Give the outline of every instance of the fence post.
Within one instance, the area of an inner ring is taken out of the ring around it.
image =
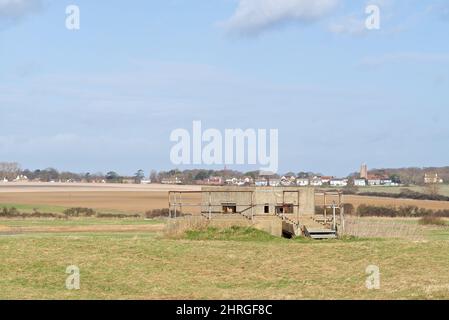
[[[174,195],[174,217],[176,220],[177,214],[177,205],[176,192]]]
[[[212,214],[211,209],[211,192],[209,192],[209,219],[210,221],[212,217],[211,214]]]
[[[335,202],[332,206],[333,214],[333,230],[336,230],[336,207]]]
[[[342,233],[345,234],[345,222],[344,209],[344,205],[340,205],[340,221],[341,225]]]

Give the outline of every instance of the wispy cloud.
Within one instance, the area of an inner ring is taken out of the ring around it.
[[[331,23],[328,29],[333,33],[338,34],[361,35],[366,32],[365,22],[363,18],[357,15],[349,15]]]
[[[248,35],[258,35],[271,28],[290,22],[309,23],[318,20],[333,11],[337,6],[340,0],[239,0],[239,4],[233,16],[222,24],[229,32],[234,33]]]
[[[33,13],[37,12],[43,8],[43,0],[0,0],[0,27],[3,27],[15,22]]]

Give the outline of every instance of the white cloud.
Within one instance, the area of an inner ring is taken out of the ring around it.
[[[43,4],[42,0],[0,0],[0,22],[9,22],[17,20],[31,13],[38,11],[42,8]]]
[[[268,29],[288,22],[297,22],[304,23],[316,21],[332,11],[338,4],[340,0],[239,0],[239,4],[236,11],[230,19],[223,23],[224,27],[233,33],[237,33],[253,35],[259,34]]]

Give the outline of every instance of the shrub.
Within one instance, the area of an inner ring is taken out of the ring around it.
[[[203,217],[188,217],[190,218],[177,219],[169,220],[164,229],[164,233],[165,237],[175,239],[184,237],[188,231],[192,232],[193,231],[202,231],[206,230],[209,226],[209,221],[204,219]]]
[[[437,217],[449,217],[449,210],[444,210],[434,211],[413,206],[401,207],[397,208],[393,207],[382,207],[362,204],[358,207],[356,211],[356,215],[363,217],[416,217],[414,218],[430,216],[431,215]]]
[[[69,208],[71,209],[67,209],[63,212],[66,216],[71,217],[91,217],[96,215],[96,213],[93,209],[87,208]]]
[[[442,218],[434,216],[435,215],[428,215],[423,217],[419,220],[419,224],[424,225],[430,225],[445,226],[447,225],[445,221]]]
[[[350,215],[354,214],[355,210],[354,205],[349,203],[347,203],[343,205],[344,211],[344,213]]]
[[[145,217],[149,219],[164,217],[169,217],[169,210],[168,208],[164,208],[162,209],[155,209],[145,212]],[[177,213],[177,217],[189,216],[189,214],[185,214],[178,212]]]
[[[45,213],[39,212],[36,208],[35,210],[34,208],[32,213],[19,212],[16,208],[12,207],[12,208],[3,207],[0,211],[0,217],[13,218],[65,218],[65,216],[61,214],[57,213]]]
[[[112,213],[97,213],[96,216],[98,218],[115,218],[119,219],[132,218],[141,218],[141,215],[139,214],[130,214]]]
[[[357,215],[363,217],[371,216],[378,217],[395,217],[397,216],[397,212],[395,208],[387,207],[382,207],[372,206],[361,204],[357,209]]]
[[[362,192],[357,195],[364,196],[382,197],[393,198],[409,199],[422,200],[446,201],[449,201],[449,197],[437,194],[431,194],[416,192],[406,188],[404,188],[398,193],[376,192]]]

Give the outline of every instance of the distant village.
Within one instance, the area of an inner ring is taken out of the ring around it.
[[[244,173],[225,169],[220,171],[195,169],[181,171],[177,169],[165,172],[152,171],[147,178],[143,170],[138,170],[134,176],[121,176],[112,170],[106,174],[98,173],[84,173],[78,174],[67,172],[59,172],[54,169],[37,170],[33,171],[27,170],[20,170],[20,166],[15,163],[0,163],[0,183],[37,182],[64,183],[112,183],[135,184],[147,184],[156,183],[172,185],[185,185],[189,184],[217,186],[227,185],[238,186],[269,186],[273,187],[282,186],[324,187],[328,186],[337,188],[346,187],[387,186],[393,187],[408,184],[441,184],[446,181],[438,174],[437,170],[418,169],[410,171],[410,169],[390,169],[394,170],[403,170],[394,173],[383,170],[369,170],[366,164],[361,165],[360,170],[347,177],[326,176],[309,172],[302,172],[295,174],[291,172],[281,176],[273,173],[263,173],[256,171]]]

